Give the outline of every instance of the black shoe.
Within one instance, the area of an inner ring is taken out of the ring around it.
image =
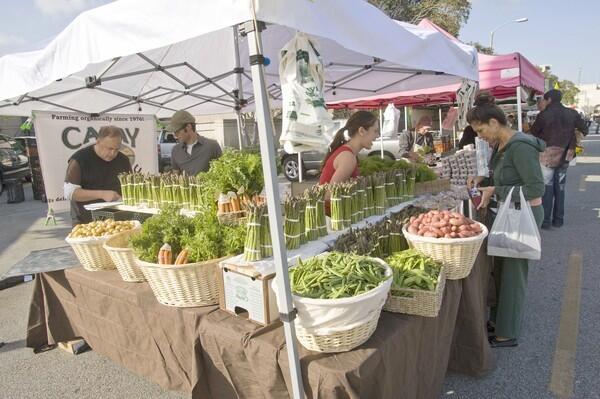
[[[513,347],[514,347],[518,346],[518,342],[516,338],[514,338],[506,340],[499,341],[496,336],[492,336],[488,338],[490,344],[492,348]]]
[[[0,348],[4,346],[6,344],[4,342],[0,342]]]
[[[486,324],[487,332],[490,333],[495,333],[495,324],[493,322],[489,321]]]
[[[557,228],[561,228],[563,225],[563,223],[552,223],[552,227]]]
[[[541,228],[545,230],[551,230],[551,226],[550,223],[544,223],[546,222],[542,223]]]

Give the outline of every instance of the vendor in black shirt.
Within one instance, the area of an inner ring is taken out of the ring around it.
[[[91,222],[91,212],[84,209],[84,205],[103,201],[107,202],[116,201],[121,198],[121,189],[118,177],[120,173],[131,171],[131,166],[128,158],[119,151],[123,135],[122,129],[114,126],[104,126],[99,130],[97,139],[95,144],[81,149],[74,153],[69,160],[64,187],[65,198],[71,201],[71,216],[73,225]]]

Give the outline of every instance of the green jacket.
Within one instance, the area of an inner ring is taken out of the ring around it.
[[[492,180],[487,184],[495,186],[495,191],[498,201],[505,201],[507,195],[511,188],[515,187],[512,198],[513,201],[520,202],[520,197],[518,188],[522,187],[525,198],[529,200],[543,196],[545,189],[539,159],[540,153],[543,152],[546,146],[543,140],[517,131],[502,150],[495,152],[491,159],[490,168],[493,172]]]

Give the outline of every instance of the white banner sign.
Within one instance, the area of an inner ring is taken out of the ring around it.
[[[38,150],[47,199],[49,207],[58,212],[70,209],[70,203],[64,198],[63,187],[68,161],[73,154],[80,149],[95,143],[98,131],[102,126],[113,125],[123,129],[124,134],[121,151],[128,157],[134,170],[149,173],[158,173],[157,135],[154,115],[141,115],[109,114],[93,117],[87,114],[64,112],[53,112],[33,111],[33,121],[36,133]]]

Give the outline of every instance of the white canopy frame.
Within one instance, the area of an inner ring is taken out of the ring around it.
[[[279,101],[281,94],[277,74],[270,73],[262,42],[265,26],[276,31],[270,36],[286,41],[292,36],[284,29],[301,29],[320,38],[323,51],[333,54],[332,49],[338,50],[339,59],[326,64],[326,93],[350,99],[359,92],[373,94],[409,89],[402,84],[417,80],[413,85],[436,86],[478,76],[476,53],[449,47],[430,31],[414,34],[415,29],[392,23],[379,10],[361,0],[322,0],[317,3],[275,0],[190,1],[178,0],[145,2],[132,0],[112,3],[86,13],[95,28],[102,28],[98,21],[117,20],[115,27],[122,28],[134,24],[133,30],[140,30],[139,42],[122,41],[118,50],[107,49],[106,43],[94,43],[99,48],[82,49],[86,56],[73,58],[69,52],[78,49],[52,48],[50,53],[34,53],[0,58],[0,100],[0,114],[28,115],[34,107],[46,110],[66,110],[97,115],[110,112],[130,112],[143,106],[150,107],[157,116],[171,114],[179,109],[208,113],[202,106],[209,105],[238,112],[238,126],[244,126],[239,117],[243,108],[255,106],[272,239],[274,261],[278,278],[277,288],[280,305],[280,317],[283,322],[294,398],[304,398],[301,372],[293,322],[295,315],[290,288],[276,165],[275,139],[269,101]],[[210,35],[226,26],[231,29],[226,35],[235,43],[231,67],[225,67],[217,73],[209,73],[192,62],[171,60],[168,56],[172,46],[202,35]],[[160,18],[203,18],[203,23],[196,21],[195,25],[178,24],[187,31],[164,32],[146,26],[148,19],[118,20],[123,15],[132,15],[130,11],[158,13],[162,7],[170,12]],[[367,29],[356,29],[365,17],[381,31],[365,40]],[[413,68],[400,67],[406,60],[398,51],[400,42],[417,55],[407,61]],[[131,81],[126,91],[111,87],[111,83],[141,77],[144,81]],[[78,21],[70,31],[56,38],[57,42],[66,41],[85,21]],[[425,66],[441,57],[447,59],[438,72]],[[97,101],[82,107],[78,100],[89,93]],[[63,65],[47,67],[41,61],[61,61]],[[36,69],[19,68],[29,59]],[[24,77],[16,83],[9,78],[20,72]],[[137,66],[131,70],[117,71],[124,64]],[[107,31],[100,29],[83,33],[105,35]],[[364,54],[369,53],[380,55],[399,64]],[[421,80],[417,78],[431,75],[440,79]],[[186,13],[177,14],[171,11],[185,8]],[[216,8],[219,19],[209,14]],[[81,38],[73,34],[71,39],[76,42]],[[160,84],[147,85],[153,79]],[[160,55],[155,60],[147,54]],[[144,36],[146,27],[151,38]],[[138,45],[141,51],[130,51]],[[246,40],[247,54],[242,42]],[[321,24],[324,18],[331,23]],[[320,13],[319,18],[310,19]]]

